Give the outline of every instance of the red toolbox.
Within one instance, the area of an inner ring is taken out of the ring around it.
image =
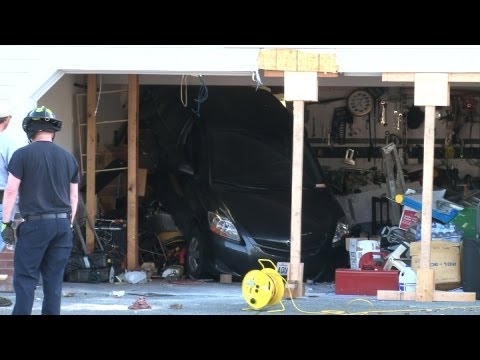
[[[393,270],[386,271],[380,270],[379,271],[369,270],[336,269],[335,276],[335,290],[336,294],[353,295],[377,295],[377,290],[399,290],[399,270]]]

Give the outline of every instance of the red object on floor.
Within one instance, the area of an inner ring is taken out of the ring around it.
[[[379,271],[383,270],[385,264],[387,260],[390,253],[386,252],[367,252],[360,257],[359,264],[359,269],[364,270],[372,270]]]
[[[377,290],[399,290],[399,270],[380,271],[366,270],[336,269],[335,276],[335,294],[354,295],[377,295]]]

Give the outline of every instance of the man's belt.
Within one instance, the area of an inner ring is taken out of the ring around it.
[[[70,214],[68,213],[56,213],[52,214],[48,214],[30,215],[25,217],[25,220],[29,221],[33,220],[50,219],[55,219],[70,218]]]

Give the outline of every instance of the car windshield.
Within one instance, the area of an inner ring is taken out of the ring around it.
[[[237,186],[267,188],[271,189],[291,187],[292,164],[291,159],[291,139],[279,139],[278,134],[271,136],[237,130],[216,129],[212,133],[213,144],[210,149],[212,156],[212,181],[218,183],[229,184]],[[304,172],[303,181],[304,187],[312,188],[318,183],[319,175],[312,167],[312,162],[304,160]],[[306,152],[305,158],[311,155]]]

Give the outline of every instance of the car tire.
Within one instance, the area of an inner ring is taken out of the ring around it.
[[[205,275],[206,273],[207,262],[205,246],[205,241],[199,229],[196,226],[191,229],[188,241],[188,244],[186,260],[186,267],[187,273],[190,277],[194,279],[198,279]]]

